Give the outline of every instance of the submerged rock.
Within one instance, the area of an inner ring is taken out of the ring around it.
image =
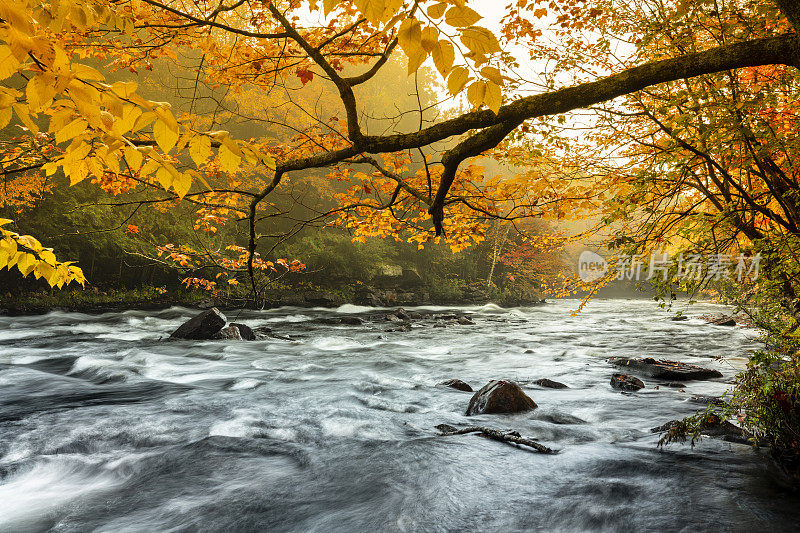
[[[235,325],[232,324],[222,329],[213,336],[213,339],[222,340],[244,340],[239,328]]]
[[[202,312],[183,324],[171,334],[170,338],[202,340],[203,339],[210,339],[226,325],[226,317],[215,307]]]
[[[517,413],[537,409],[537,405],[531,398],[527,396],[518,384],[512,381],[502,380],[492,380],[472,396],[466,412],[467,416],[483,414],[506,414]]]
[[[255,332],[248,326],[244,324],[232,322],[228,326],[234,326],[238,329],[242,339],[250,341],[257,339]]]
[[[448,387],[462,391],[469,392],[474,392],[471,386],[465,382],[459,379],[450,379],[445,381],[438,383],[438,385]]]
[[[644,383],[639,379],[635,377],[617,373],[612,376],[610,383],[613,389],[632,392],[633,391],[637,391],[645,387]]]
[[[622,357],[613,357],[608,360],[610,364],[628,369],[652,378],[668,380],[699,380],[722,377],[722,374],[716,370],[674,361],[666,360],[656,360],[652,358],[639,359]]]
[[[543,387],[547,388],[558,389],[562,389],[569,388],[568,386],[562,383],[545,378],[544,378],[533,381],[533,384]]]
[[[700,431],[702,435],[711,437],[720,438],[725,441],[746,444],[750,444],[751,435],[743,429],[722,418],[715,414],[710,414],[703,419],[700,424]],[[675,427],[680,427],[681,421],[677,420],[673,420],[661,426],[650,429],[654,433],[661,433],[666,432]]]
[[[340,321],[342,324],[351,325],[360,325],[364,324],[364,322],[361,318],[354,316],[343,316],[345,317],[341,317]]]
[[[462,325],[475,325],[475,322],[465,316],[462,316],[457,319],[457,324]]]

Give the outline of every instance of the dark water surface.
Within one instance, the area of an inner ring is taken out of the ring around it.
[[[0,317],[0,531],[601,531],[796,531],[800,518],[800,499],[782,490],[767,459],[750,447],[712,440],[659,452],[650,428],[700,409],[692,394],[722,394],[747,351],[757,347],[754,331],[705,325],[701,320],[672,321],[650,301],[596,300],[579,317],[569,315],[575,301],[562,301],[540,307],[508,310],[493,305],[467,308],[477,325],[433,328],[433,320],[416,321],[411,332],[384,332],[388,323],[348,326],[323,324],[325,318],[379,310],[349,306],[334,310],[285,309],[242,313],[237,320],[296,337],[296,341],[159,341],[193,313],[180,307],[158,312],[133,311],[95,316],[58,312],[36,317]],[[610,389],[611,369],[603,359],[613,355],[665,357],[711,366],[725,374],[723,380],[689,383],[685,391],[649,388],[627,396]],[[532,413],[510,416],[463,417],[470,394],[434,386],[447,378],[460,378],[478,388],[490,379],[517,379],[540,407]],[[476,423],[517,430],[561,451],[555,457],[530,453],[471,435],[438,438],[433,426]],[[566,390],[543,389],[530,383],[544,376],[570,385]],[[689,314],[722,310],[717,306],[697,305]],[[451,308],[416,308],[420,311],[452,312]],[[721,363],[711,358],[722,354],[735,357]]]

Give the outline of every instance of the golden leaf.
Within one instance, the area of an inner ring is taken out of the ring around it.
[[[478,54],[489,54],[502,51],[496,37],[492,32],[485,28],[477,26],[470,26],[462,30],[460,41],[470,50]]]
[[[168,153],[175,145],[179,136],[176,130],[174,130],[163,120],[159,118],[156,122],[153,128],[153,135],[157,143],[164,153]]]
[[[465,6],[461,7],[457,6],[453,6],[446,12],[445,19],[446,23],[454,27],[464,27],[471,26],[483,18],[482,16],[472,9]]]
[[[467,68],[462,66],[457,66],[451,70],[447,83],[448,85],[448,90],[451,95],[456,95],[461,91],[469,80],[469,72]]]
[[[444,40],[440,40],[432,50],[432,58],[437,69],[443,77],[447,77],[447,76],[451,69],[455,58],[454,47],[451,42]]]

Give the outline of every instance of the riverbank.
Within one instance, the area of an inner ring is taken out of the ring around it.
[[[204,291],[180,289],[168,290],[157,287],[143,287],[135,289],[107,290],[90,289],[34,291],[15,294],[7,293],[0,298],[0,313],[11,316],[43,314],[54,310],[92,314],[130,310],[158,310],[178,306],[201,309],[216,307],[222,310],[237,309],[270,309],[282,307],[294,307],[309,308],[320,307],[333,308],[346,304],[382,307],[440,305],[480,305],[488,303],[495,303],[503,307],[533,306],[545,303],[544,299],[533,296],[527,298],[509,295],[494,295],[482,290],[468,288],[446,296],[432,296],[428,289],[390,289],[361,286],[332,290],[311,289],[301,290],[273,289],[265,291],[258,301],[235,295],[215,295]]]

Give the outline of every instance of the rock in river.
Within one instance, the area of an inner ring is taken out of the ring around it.
[[[544,378],[533,381],[533,384],[543,387],[547,388],[558,389],[562,389],[569,388],[568,386],[562,383],[545,378]]]
[[[234,326],[238,329],[242,339],[250,341],[257,339],[255,332],[248,326],[244,324],[232,322],[228,326]]]
[[[215,307],[202,312],[183,324],[171,334],[171,338],[188,339],[210,339],[226,325],[226,317]]]
[[[635,377],[623,374],[615,373],[612,377],[610,383],[612,388],[624,391],[637,391],[645,387],[642,381]]]
[[[506,414],[517,413],[536,409],[537,405],[531,398],[526,395],[517,383],[505,380],[492,380],[472,396],[466,412],[467,416],[483,414]]]
[[[474,392],[470,385],[463,381],[459,379],[450,379],[445,381],[438,383],[438,385],[448,387],[462,391],[469,392]]]
[[[214,339],[223,340],[244,340],[240,330],[236,325],[232,324],[222,329],[213,336]]]
[[[699,380],[722,377],[722,374],[716,370],[674,361],[666,360],[656,360],[652,358],[639,359],[622,357],[612,357],[607,361],[613,365],[625,368],[646,376],[657,379],[686,381],[684,380]]]

